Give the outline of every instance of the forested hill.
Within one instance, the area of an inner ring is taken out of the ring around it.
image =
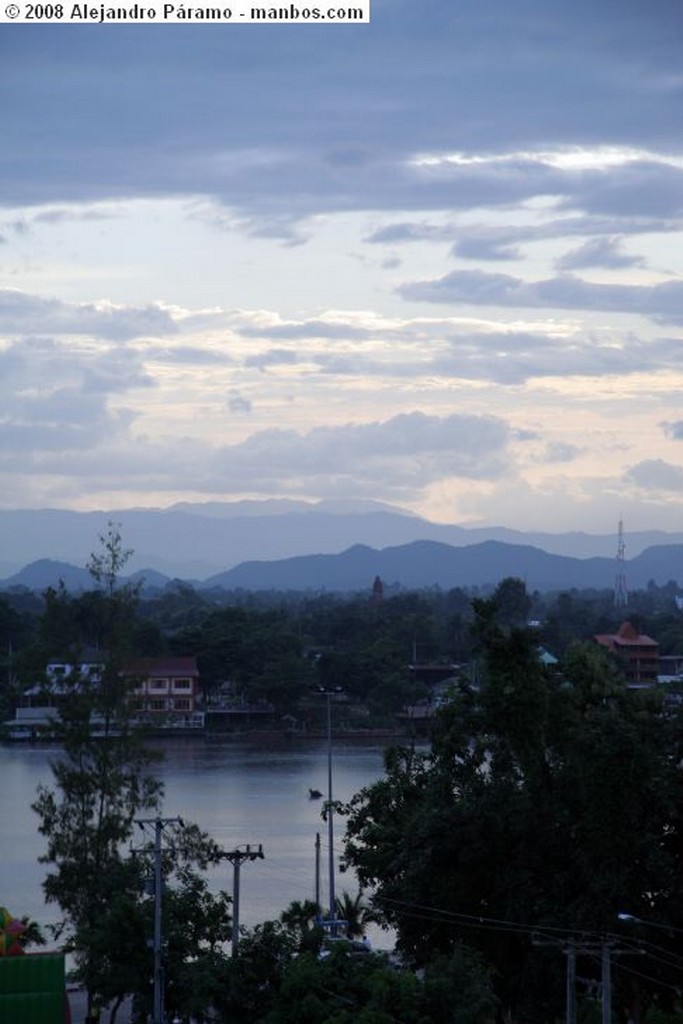
[[[357,544],[340,554],[304,556],[275,561],[248,561],[205,581],[205,586],[254,589],[355,591],[368,588],[376,574],[388,585],[396,583],[409,590],[437,586],[444,588],[494,585],[510,575],[523,579],[528,589],[543,591],[579,588],[608,588],[613,585],[617,568],[615,558],[580,559],[550,554],[532,546],[507,544],[491,541],[464,547],[456,547],[432,541],[419,541],[401,546],[376,549]],[[648,549],[624,565],[629,587],[642,588],[651,580],[661,585],[671,580],[683,582],[683,545],[669,545]]]
[[[377,574],[389,586],[397,585],[405,589],[468,587],[495,585],[510,575],[523,579],[530,590],[548,591],[590,588],[603,589],[613,587],[617,568],[615,558],[594,558],[582,559],[550,554],[532,546],[506,544],[493,541],[462,547],[429,541],[417,541],[406,545],[378,549],[358,544],[339,554],[309,555],[270,561],[246,561],[231,569],[202,580],[187,580],[198,589],[297,590],[348,592],[368,590]],[[683,545],[663,545],[649,548],[624,565],[628,586],[633,589],[646,587],[650,580],[661,586],[670,581],[683,585]],[[34,591],[57,585],[61,579],[72,590],[88,589],[91,581],[86,571],[61,562],[40,560],[0,583],[3,590],[22,585]],[[148,588],[162,588],[170,579],[152,569],[135,574],[135,578],[143,578]]]

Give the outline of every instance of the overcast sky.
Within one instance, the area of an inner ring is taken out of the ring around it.
[[[614,531],[621,515],[628,528],[681,529],[683,498],[683,3],[672,0],[373,0],[370,25],[0,26],[0,504],[5,507],[118,508],[249,497],[377,499],[444,521],[558,530]]]

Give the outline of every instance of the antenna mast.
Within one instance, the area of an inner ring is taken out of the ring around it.
[[[614,587],[614,607],[625,607],[628,603],[628,590],[625,572],[625,548],[623,522],[620,517],[618,528],[617,563],[617,570]]]

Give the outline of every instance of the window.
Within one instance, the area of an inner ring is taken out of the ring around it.
[[[148,692],[167,692],[169,687],[169,680],[166,678],[150,678],[148,681]]]
[[[174,710],[179,711],[187,711],[191,710],[191,701],[187,698],[181,698],[173,700],[173,706]]]
[[[191,691],[192,687],[192,683],[191,679],[187,678],[180,678],[174,680],[172,685],[173,691],[180,691],[187,692]]]

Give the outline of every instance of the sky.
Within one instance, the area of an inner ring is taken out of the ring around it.
[[[683,493],[683,5],[677,0],[372,0],[370,25],[0,25],[0,507],[98,509],[171,506],[174,502],[280,498],[380,501],[441,521],[550,531],[635,529],[680,530]]]

